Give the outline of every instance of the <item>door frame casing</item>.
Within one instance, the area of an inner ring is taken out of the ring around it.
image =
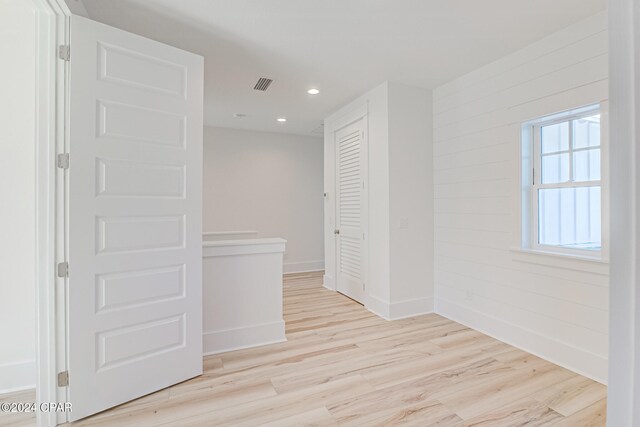
[[[361,146],[362,152],[362,162],[361,167],[362,177],[364,184],[362,204],[362,227],[365,237],[362,246],[362,278],[365,284],[363,305],[368,306],[369,287],[366,285],[369,281],[369,146],[369,127],[368,123],[369,109],[369,102],[365,103],[334,120],[325,123],[325,136],[329,135],[332,147],[333,154],[331,159],[333,176],[331,180],[333,183],[331,190],[333,191],[333,203],[330,207],[334,220],[333,225],[335,226],[337,220],[338,208],[336,197],[339,183],[337,179],[337,155],[338,151],[336,133],[347,126],[363,119],[363,129],[364,135]],[[334,270],[329,284],[325,279],[325,287],[334,291],[338,291],[338,261],[337,240],[332,230],[328,230],[333,236],[333,262]]]
[[[637,83],[640,76],[640,7],[635,0],[609,0],[609,45],[610,163],[616,166],[610,170],[611,194],[611,237],[609,329],[609,363],[607,423],[610,427],[640,425],[640,326],[640,231],[640,186],[637,182],[640,165],[640,150],[638,146],[640,135],[640,87]]]
[[[340,185],[339,175],[340,151],[338,134],[350,126],[360,122],[361,140],[360,148],[361,152],[360,157],[360,175],[363,185],[361,191],[361,207],[360,216],[362,236],[360,247],[361,251],[360,268],[360,272],[362,284],[362,300],[358,301],[354,295],[351,296],[340,290],[340,260],[342,236],[334,234],[336,264],[335,281],[336,291],[340,292],[345,295],[364,305],[366,304],[367,296],[366,289],[368,265],[367,237],[368,233],[368,203],[367,194],[368,172],[367,164],[368,160],[367,143],[367,116],[365,115],[333,130],[333,138],[335,154],[335,166],[334,170],[335,180],[334,194],[336,195],[335,204],[335,211],[336,229],[342,228],[342,224],[338,224],[340,215],[339,191]]]
[[[36,403],[57,403],[66,401],[66,389],[57,386],[57,373],[65,364],[65,327],[64,312],[65,290],[65,279],[56,277],[55,265],[65,258],[66,249],[64,240],[65,222],[64,212],[65,182],[65,172],[56,167],[56,154],[65,151],[68,125],[68,63],[58,58],[58,45],[68,44],[71,11],[63,0],[32,0],[35,7],[36,31],[36,105],[35,114],[36,212],[36,293]],[[67,413],[36,411],[37,425],[43,427],[54,426],[67,420]]]

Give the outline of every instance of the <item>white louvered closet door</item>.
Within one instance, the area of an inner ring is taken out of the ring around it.
[[[364,193],[363,164],[364,166],[364,118],[347,126],[336,132],[336,229],[337,255],[337,290],[349,297],[364,304],[363,249],[364,229],[363,225]]]

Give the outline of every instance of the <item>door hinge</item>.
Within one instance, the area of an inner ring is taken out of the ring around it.
[[[57,273],[57,277],[61,278],[65,278],[68,277],[69,271],[69,266],[68,262],[62,262],[57,264],[57,269],[56,267]]]
[[[70,45],[60,45],[58,48],[58,55],[59,59],[66,61],[70,61]]]
[[[69,384],[69,373],[68,371],[64,371],[57,374],[57,383],[58,387],[67,387]]]
[[[62,153],[57,155],[57,167],[63,169],[69,169],[70,159],[69,153]]]

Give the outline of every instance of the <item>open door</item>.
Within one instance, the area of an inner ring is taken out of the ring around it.
[[[68,302],[67,310],[68,398],[74,407],[70,417],[73,421],[201,374],[202,368],[202,194],[203,58],[187,52],[74,15],[71,20],[70,69],[69,156],[67,207],[68,229]]]
[[[366,154],[364,118],[357,121],[335,132],[336,154],[336,231],[337,277],[337,290],[341,293],[360,303],[365,304],[364,264],[366,257],[364,243],[365,205],[365,188]]]

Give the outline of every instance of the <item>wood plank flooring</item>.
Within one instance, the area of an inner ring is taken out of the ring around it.
[[[286,275],[284,286],[287,342],[263,347],[226,353],[205,358],[205,375],[139,399],[73,424],[79,426],[332,426],[380,426],[399,425],[422,426],[604,426],[606,414],[606,387],[602,385],[435,314],[389,322],[379,318],[348,298],[322,288],[320,273]],[[33,420],[13,414],[0,416],[0,425],[29,425]],[[33,396],[24,394],[3,397],[32,402]]]
[[[0,412],[0,426],[9,426],[14,427],[31,426],[35,425],[36,421],[35,413],[10,413]],[[35,401],[35,390],[28,390],[24,391],[8,394],[0,394],[0,404],[5,403],[31,403]]]

